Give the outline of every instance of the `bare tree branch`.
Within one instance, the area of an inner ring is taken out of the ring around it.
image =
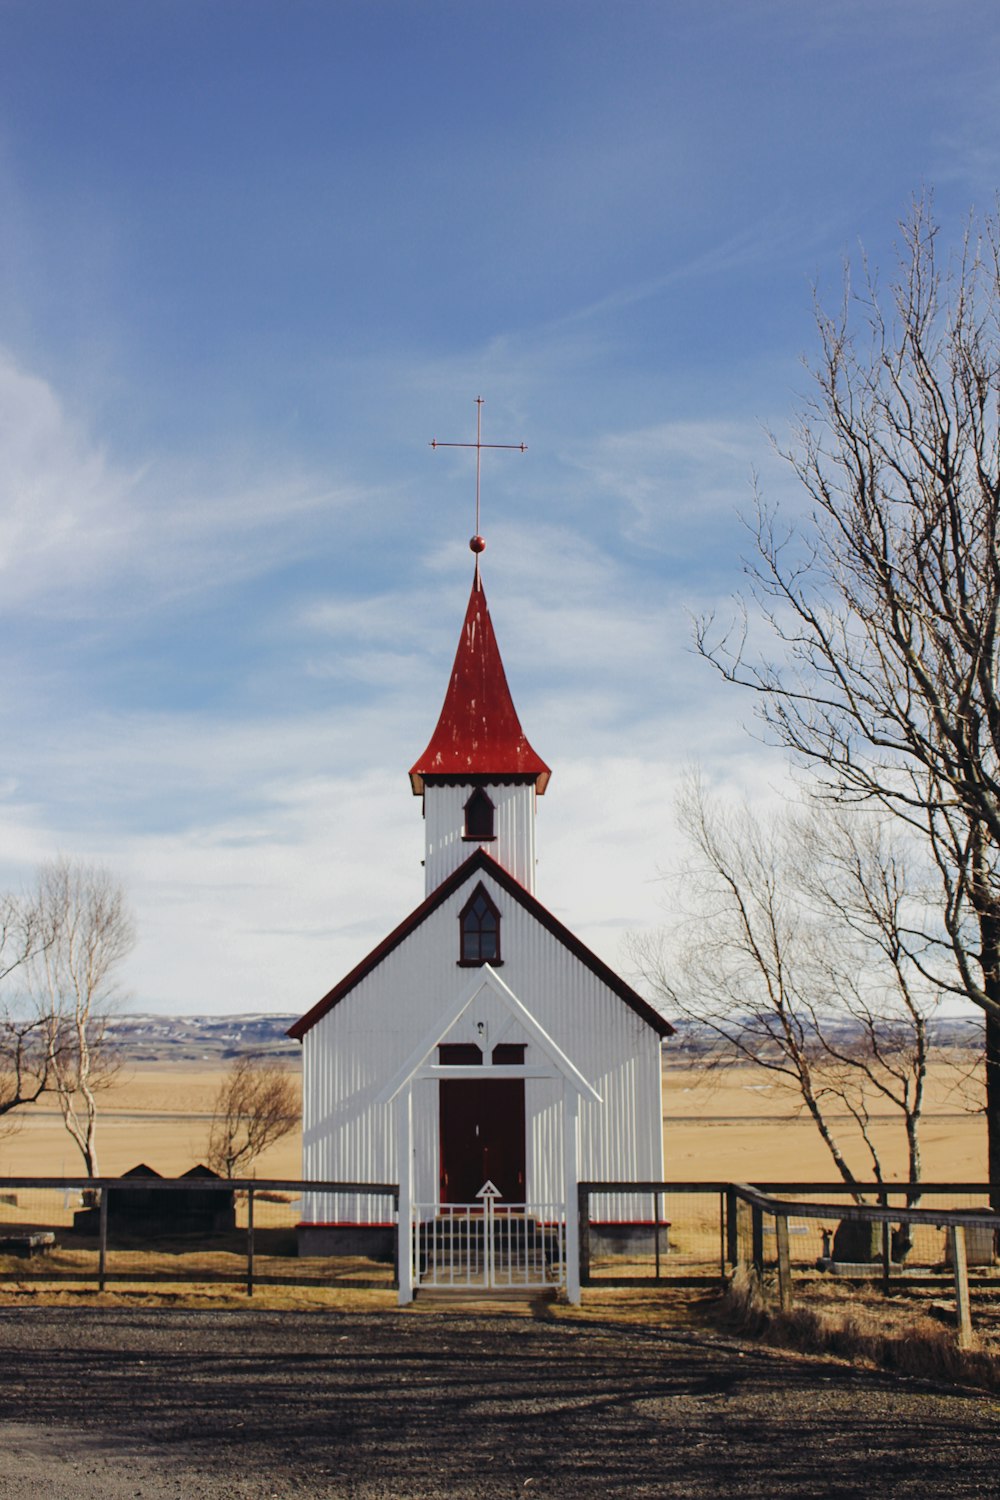
[[[819,807],[779,817],[766,827],[747,809],[713,805],[696,779],[682,795],[679,818],[694,851],[685,874],[691,908],[685,936],[672,953],[634,941],[633,958],[664,1009],[693,1023],[708,1044],[705,1053],[708,1070],[740,1063],[770,1072],[789,1089],[813,1122],[844,1182],[855,1188],[870,1172],[883,1181],[883,1161],[872,1127],[873,1113],[897,1115],[905,1136],[909,1179],[918,1182],[921,1174],[919,1131],[930,1051],[930,1023],[940,998],[911,959],[904,932],[920,899],[919,884],[897,836],[870,814]],[[852,1158],[859,1140],[868,1166],[863,1172]],[[835,1121],[845,1116],[854,1123],[849,1139]]]
[[[35,904],[9,894],[0,894],[0,984],[14,994],[5,993],[0,1013],[0,1118],[5,1133],[17,1127],[12,1115],[17,1109],[38,1099],[49,1086],[51,1074],[51,1044],[46,1019],[32,1007],[18,981],[23,980],[32,959],[52,942],[52,934],[44,925]]]
[[[207,1163],[213,1170],[229,1178],[245,1172],[263,1152],[297,1127],[301,1115],[293,1078],[282,1065],[252,1054],[244,1054],[235,1059],[217,1097],[209,1140]]]
[[[903,224],[896,279],[884,299],[867,267],[859,296],[847,289],[837,314],[816,313],[820,352],[811,372],[813,385],[792,445],[782,451],[812,503],[812,516],[801,533],[789,531],[761,500],[751,528],[756,556],[747,569],[753,595],[780,648],[773,659],[753,656],[744,622],[727,632],[708,618],[696,628],[696,646],[726,679],[752,689],[770,735],[816,771],[834,799],[883,808],[926,839],[940,879],[938,927],[923,953],[928,977],[948,947],[955,966],[948,983],[986,1014],[990,1177],[1000,1183],[1000,225],[995,215],[972,223],[956,254],[943,259],[930,203],[923,199]]]
[[[112,1045],[108,1028],[109,1014],[117,999],[117,972],[134,943],[134,928],[123,889],[109,872],[99,867],[61,860],[40,869],[32,902],[48,941],[30,958],[29,971],[36,1014],[43,1019],[47,1040],[47,1087],[55,1092],[67,1131],[78,1146],[89,1176],[99,1176],[96,1140],[99,1092],[112,1084],[120,1068],[120,1057]]]

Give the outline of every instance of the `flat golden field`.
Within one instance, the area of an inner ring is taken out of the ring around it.
[[[835,1181],[832,1163],[812,1123],[795,1110],[795,1100],[768,1083],[765,1075],[753,1069],[731,1069],[709,1088],[693,1070],[667,1062],[664,1071],[665,1180],[678,1181]],[[103,1096],[99,1132],[100,1169],[105,1175],[117,1175],[143,1161],[164,1176],[178,1175],[204,1159],[214,1100],[224,1073],[218,1067],[153,1063],[132,1066]],[[926,1181],[983,1181],[986,1175],[985,1128],[982,1116],[973,1112],[970,1092],[957,1084],[957,1069],[938,1063],[932,1071],[922,1135]],[[15,1133],[0,1136],[0,1177],[22,1175],[75,1176],[83,1172],[81,1158],[50,1103],[20,1111]],[[257,1161],[254,1174],[260,1177],[296,1179],[301,1173],[300,1140],[297,1130]],[[887,1116],[874,1127],[889,1178],[905,1179],[905,1152],[901,1126]],[[850,1121],[834,1122],[860,1178],[870,1176],[867,1159],[856,1143],[851,1150]]]
[[[753,1068],[727,1070],[709,1087],[697,1072],[668,1064],[663,1072],[665,1180],[713,1180],[750,1182],[837,1181],[837,1175],[829,1153],[815,1127],[790,1094],[768,1082],[767,1075]],[[986,1132],[984,1117],[975,1107],[976,1087],[962,1080],[969,1064],[957,1057],[931,1066],[920,1136],[926,1182],[985,1181],[987,1177]],[[873,1134],[888,1180],[907,1180],[907,1159],[901,1116],[887,1112],[873,1124]],[[851,1119],[831,1117],[831,1124],[840,1146],[859,1180],[873,1178],[869,1159]]]

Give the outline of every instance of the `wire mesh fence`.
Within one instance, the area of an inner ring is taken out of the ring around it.
[[[975,1276],[1000,1283],[997,1234],[1000,1222],[990,1209],[990,1185],[973,1183],[865,1184],[859,1190],[840,1183],[757,1183],[754,1190],[785,1205],[789,1263],[844,1278],[926,1279],[950,1275],[953,1259],[949,1231],[958,1216],[971,1219],[964,1226],[969,1270]],[[736,1229],[728,1258],[733,1264],[752,1262],[763,1268],[777,1265],[777,1216],[764,1210],[755,1244],[752,1207],[735,1184],[729,1190],[727,1216],[735,1219]]]
[[[726,1194],[728,1183],[589,1183],[579,1185],[579,1211],[582,1285],[622,1285],[719,1279],[726,1275]],[[627,1221],[610,1218],[606,1208],[628,1186],[630,1204],[639,1206],[639,1215]]]
[[[989,1184],[863,1184],[856,1190],[839,1183],[763,1183],[750,1190],[779,1198],[788,1206],[783,1215],[790,1264],[843,1278],[948,1278],[953,1262],[948,1231],[955,1214],[979,1215],[981,1221],[964,1225],[969,1275],[1000,1283],[997,1228],[991,1217]],[[610,1221],[603,1209],[627,1184],[590,1182],[579,1185],[579,1210],[582,1285],[689,1281],[726,1278],[738,1263],[774,1269],[778,1259],[776,1214],[755,1210],[738,1185],[724,1182],[628,1184],[633,1200],[648,1205],[640,1218],[628,1223]]]
[[[221,1181],[213,1178],[172,1180],[139,1176],[110,1179],[0,1178],[0,1283],[93,1282],[102,1288],[110,1282],[237,1284],[252,1292],[254,1285],[290,1285],[395,1287],[395,1262],[364,1254],[299,1254],[299,1230],[301,1193],[317,1185],[294,1181]],[[396,1223],[398,1194],[394,1185],[322,1184],[372,1198],[383,1221]]]

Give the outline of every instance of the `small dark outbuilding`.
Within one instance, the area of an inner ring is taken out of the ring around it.
[[[118,1236],[205,1235],[229,1231],[235,1228],[234,1190],[228,1187],[216,1190],[173,1188],[156,1189],[139,1186],[142,1180],[164,1180],[156,1170],[141,1162],[122,1175],[119,1181],[129,1183],[128,1187],[108,1188],[108,1232]],[[74,1213],[73,1231],[89,1234],[99,1233],[100,1206],[92,1206]],[[184,1174],[180,1181],[223,1181],[212,1170],[200,1163]]]

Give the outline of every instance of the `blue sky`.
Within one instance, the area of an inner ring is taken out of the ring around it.
[[[469,455],[428,448],[429,439],[471,439],[481,393],[486,441],[526,441],[528,453],[484,457],[484,583],[525,731],[555,772],[539,813],[538,895],[614,965],[624,933],[662,921],[677,777],[695,759],[718,784],[762,798],[783,780],[783,762],[745,732],[751,708],[691,654],[689,612],[721,607],[738,587],[752,471],[792,513],[802,503],[764,434],[785,429],[807,384],[800,360],[813,347],[812,286],[835,302],[846,256],[891,269],[896,224],[914,193],[930,187],[947,237],[957,239],[970,208],[990,209],[998,185],[1000,16],[991,3],[728,3],[382,0],[0,0],[0,707],[0,880],[15,886],[56,853],[110,863],[130,888],[141,936],[125,980],[135,1009],[303,1011],[421,898],[422,823],[404,773],[428,739],[440,706],[471,579],[473,472]]]

